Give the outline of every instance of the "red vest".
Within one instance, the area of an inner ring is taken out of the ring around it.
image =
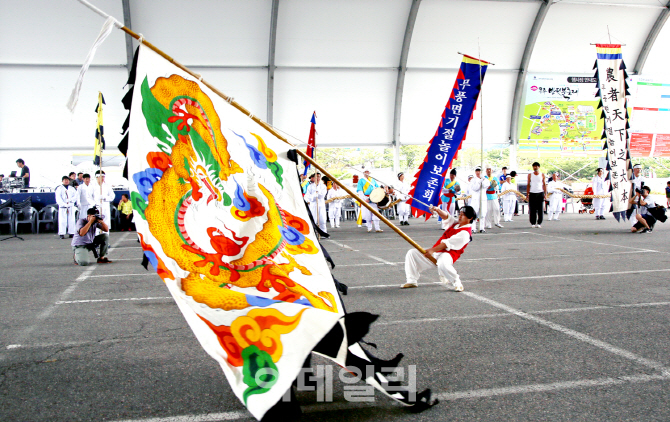
[[[472,227],[467,227],[455,228],[458,223],[455,223],[446,229],[443,234],[438,240],[433,247],[439,245],[443,240],[451,237],[462,231],[467,231],[470,236],[472,232]],[[462,249],[456,250],[445,250],[444,252],[450,254],[454,263],[457,261],[462,254],[469,243],[469,241]],[[436,252],[439,253],[444,253],[442,252]]]

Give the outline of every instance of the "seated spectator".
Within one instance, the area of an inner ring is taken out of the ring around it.
[[[91,251],[99,264],[112,263],[106,256],[109,246],[109,237],[108,233],[109,229],[104,222],[104,216],[100,215],[95,207],[88,209],[86,218],[80,218],[76,224],[76,230],[71,245],[74,252],[74,261],[75,265],[87,266],[91,264],[89,252]],[[100,229],[100,234],[95,235],[96,229]],[[98,255],[98,247],[100,247]]]
[[[127,194],[122,194],[122,197],[118,205],[118,209],[120,213],[120,231],[132,231],[132,227],[133,213],[132,203],[130,202]]]

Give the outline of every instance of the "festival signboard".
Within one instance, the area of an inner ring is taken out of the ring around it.
[[[637,76],[633,76],[628,79],[631,95],[629,99],[631,116],[630,121],[631,128],[630,151],[632,157],[670,157],[670,80]]]
[[[569,157],[573,156],[590,157],[603,157],[602,144],[600,138],[603,128],[602,120],[597,118],[596,109],[599,101],[596,97],[595,78],[583,76],[574,76],[566,74],[532,74],[527,77],[524,93],[522,120],[520,125],[518,155],[528,157]]]

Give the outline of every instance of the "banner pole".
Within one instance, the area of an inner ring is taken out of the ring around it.
[[[231,97],[226,95],[206,81],[198,74],[189,69],[174,59],[133,31],[125,26],[119,26],[120,29],[183,71],[194,77],[231,105],[249,117],[254,121],[276,137],[291,146],[296,147],[272,127],[250,112]],[[365,202],[360,200],[361,204],[409,243],[423,254],[427,251],[380,213]],[[336,183],[352,196],[358,198],[357,195],[303,152],[296,148],[296,153]],[[84,0],[78,0],[83,4],[102,16],[109,17],[108,15],[93,6]],[[433,257],[429,255],[428,259],[437,265],[437,260]]]

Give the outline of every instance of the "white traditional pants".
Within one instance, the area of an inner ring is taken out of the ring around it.
[[[92,207],[94,205],[92,204],[88,204],[82,205],[81,203],[78,207],[79,213],[79,218],[87,218],[87,215],[88,209]]]
[[[329,212],[329,216],[331,224],[331,228],[339,227],[340,225],[341,213],[341,203],[337,203],[333,202],[331,204],[330,202]]]
[[[410,205],[405,202],[401,202],[397,204],[397,208],[398,214],[400,221],[407,222],[410,214],[411,209]]]
[[[450,203],[446,203],[444,202],[440,204],[440,208],[445,211],[449,213],[450,215],[454,216],[456,202],[452,197],[452,201]]]
[[[67,208],[63,207],[59,207],[58,214],[59,221],[58,222],[58,235],[75,234],[75,222],[76,224],[75,215],[75,207]]]
[[[433,263],[416,249],[412,249],[407,252],[405,260],[406,282],[412,284],[417,284],[420,277],[420,273],[424,271],[436,267]],[[445,252],[437,254],[437,264],[438,274],[446,279],[453,284],[460,282],[460,278],[453,265],[453,261],[451,255]]]
[[[594,198],[593,201],[593,205],[595,210],[594,214],[596,215],[594,216],[603,216],[604,214],[605,205],[606,201],[605,202],[606,198]]]
[[[475,230],[483,230],[485,229],[485,225],[487,212],[487,204],[484,204],[484,206],[480,208],[479,202],[476,200],[472,200],[471,205],[474,209],[477,214],[479,223],[479,229],[476,228],[476,224],[473,224]]]
[[[322,201],[321,200],[317,207],[317,203],[316,201],[309,204],[311,212],[315,222],[318,226],[323,232],[327,232],[326,217],[326,207],[325,202]]]
[[[514,214],[514,211],[516,202],[516,198],[511,198],[507,199],[503,199],[503,205],[504,221],[512,221],[512,218]]]
[[[487,200],[486,226],[490,228],[494,225],[500,223],[500,205],[497,198],[495,199]]]
[[[562,198],[562,193],[554,193],[550,196],[548,214],[548,219],[551,220],[553,219],[558,220],[558,216],[560,215],[562,208],[563,203]]]
[[[366,224],[368,231],[372,230],[373,224],[374,223],[375,230],[380,230],[379,221],[380,221],[378,217],[369,211],[366,207],[362,207],[362,213],[363,211],[362,219],[366,220]],[[377,204],[371,202],[368,203],[374,210],[378,210]]]

